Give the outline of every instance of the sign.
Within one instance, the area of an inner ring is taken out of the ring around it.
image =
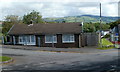
[[[115,36],[118,36],[120,34],[116,33]]]

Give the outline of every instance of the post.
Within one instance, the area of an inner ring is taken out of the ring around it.
[[[102,28],[101,23],[102,19],[101,18],[101,2],[100,5],[100,47],[102,47],[102,43],[101,36],[101,32]]]
[[[54,34],[52,37],[52,46],[54,49]]]
[[[82,34],[84,32],[83,23],[84,22],[81,22],[82,26]]]
[[[82,40],[82,43],[81,46],[84,47],[85,45],[84,46],[85,42],[83,42],[85,40],[83,39],[84,37],[83,38],[84,34],[83,22],[81,22],[82,28],[82,36],[81,34],[82,38],[81,36]]]
[[[81,35],[79,35],[79,49],[81,46]]]
[[[77,22],[76,17],[75,15],[75,22]]]
[[[40,37],[38,37],[38,45],[40,48]]]
[[[114,37],[115,37],[115,47],[118,48],[119,48],[118,39],[119,35],[118,37],[118,33],[116,33]]]
[[[25,43],[27,46],[27,36],[25,36]]]

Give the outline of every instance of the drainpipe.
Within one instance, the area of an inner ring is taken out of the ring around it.
[[[15,46],[15,36],[13,36],[13,43]]]
[[[2,36],[2,42],[4,45],[4,36]]]
[[[26,44],[27,46],[27,36],[25,36],[25,37],[26,42],[25,40]]]

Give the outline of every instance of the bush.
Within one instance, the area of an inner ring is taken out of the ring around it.
[[[109,38],[110,36],[110,34],[106,34],[106,35],[102,37],[104,38]]]
[[[120,42],[120,37],[118,41]]]

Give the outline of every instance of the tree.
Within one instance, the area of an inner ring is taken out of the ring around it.
[[[37,12],[33,10],[32,12],[28,14],[23,16],[23,23],[28,24],[32,23],[31,22],[31,20],[33,24],[40,23],[44,23],[44,20],[43,22],[42,17],[39,12]]]
[[[113,28],[119,24],[120,24],[120,19],[119,19],[114,22],[109,23],[110,25],[111,30]]]
[[[13,15],[9,15],[5,17],[5,20],[2,25],[2,32],[5,37],[7,34],[7,33],[11,27],[15,24],[22,23],[19,17],[20,16]]]
[[[5,17],[5,21],[15,23],[19,23],[20,19],[19,20],[19,16],[13,15],[9,15]]]
[[[84,26],[84,32],[95,32],[99,30],[100,30],[100,23],[95,23],[89,22],[91,23],[84,23],[83,28]],[[104,30],[109,29],[110,25],[108,24],[101,24],[102,30]]]
[[[2,33],[6,36],[8,32],[13,25],[13,23],[11,22],[4,21],[2,27]]]

